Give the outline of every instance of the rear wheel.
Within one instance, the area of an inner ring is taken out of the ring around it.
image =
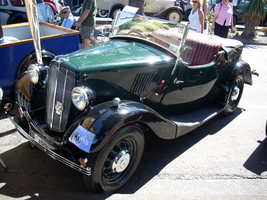
[[[108,13],[109,14],[107,10],[99,10],[98,14],[99,14],[100,17],[104,18],[108,17]]]
[[[227,100],[226,105],[224,109],[223,114],[227,116],[233,113],[237,107],[241,98],[244,86],[244,82],[243,77],[242,75],[238,75],[235,79],[230,89]]]
[[[110,16],[113,20],[115,18],[118,12],[122,11],[123,7],[119,6],[115,6],[117,7],[114,7],[110,13]]]
[[[135,126],[130,126],[122,129],[117,132],[108,143],[104,146],[102,150],[92,155],[88,153],[88,163],[92,170],[91,176],[84,175],[84,179],[85,183],[90,190],[95,192],[110,191],[114,191],[118,189],[124,185],[131,177],[134,173],[138,166],[141,160],[144,149],[144,136],[142,130]]]
[[[167,14],[167,18],[166,19],[170,21],[179,22],[182,20],[182,16],[180,12],[176,10],[172,10]]]

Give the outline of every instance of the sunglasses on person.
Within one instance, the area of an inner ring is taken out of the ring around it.
[[[69,12],[70,11],[66,11],[62,12],[62,14],[65,14]]]
[[[194,3],[199,3],[199,1],[191,1]]]

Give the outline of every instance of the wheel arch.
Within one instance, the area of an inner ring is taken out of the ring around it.
[[[16,12],[10,16],[7,21],[7,24],[10,24],[17,23],[17,21],[23,22],[27,22],[28,21],[27,16],[27,14],[23,12]]]
[[[221,89],[216,99],[215,104],[217,104],[220,106],[224,106],[230,90],[232,85],[234,82],[236,77],[240,75],[242,75],[245,84],[252,85],[252,75],[250,67],[248,63],[242,60],[240,60],[232,64],[231,70],[228,74],[227,78],[226,79],[222,84],[220,88],[222,88]]]
[[[165,139],[174,139],[176,135],[177,126],[171,121],[165,118],[156,112],[145,105],[137,102],[128,101],[126,102],[122,102],[116,109],[111,102],[104,103],[92,112],[100,109],[102,111],[97,113],[102,113],[97,116],[93,113],[88,112],[88,118],[91,118],[91,116],[95,116],[94,119],[95,119],[91,126],[87,128],[95,133],[95,141],[91,148],[92,152],[98,151],[103,148],[105,144],[109,141],[112,136],[121,129],[127,126],[132,125],[136,126],[140,128],[145,132],[150,131],[159,137]],[[82,120],[85,121],[86,119]]]
[[[113,15],[116,7],[117,8],[122,8],[122,10],[125,6],[126,5],[119,3],[115,3],[117,4],[112,5],[112,7],[110,7],[109,13],[109,17],[113,18],[114,16]]]
[[[36,59],[36,52],[34,51],[32,51],[23,58],[18,67],[16,72],[16,76],[15,78],[17,77],[26,70],[27,64],[28,63],[32,60]],[[44,49],[40,52],[42,53],[42,57],[43,59],[47,59],[52,60],[56,55],[55,53],[49,50],[45,49]]]
[[[252,74],[250,66],[248,63],[242,60],[238,60],[240,61],[237,61],[234,65],[232,70],[231,71],[228,79],[229,81],[232,80],[239,75],[242,75],[244,79],[244,83],[249,84],[247,85],[252,85]]]
[[[115,5],[114,3],[110,9],[111,12],[115,7],[120,7],[124,8],[126,6],[124,4],[120,3],[116,3]]]
[[[154,15],[157,17],[166,17],[169,12],[173,10],[178,11],[181,15],[182,17],[181,11],[182,13],[182,9],[179,7],[175,6],[171,6],[171,7],[166,8],[158,13]]]

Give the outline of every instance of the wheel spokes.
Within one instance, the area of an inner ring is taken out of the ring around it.
[[[105,163],[103,167],[103,173],[105,178],[108,181],[116,180],[119,176],[123,176],[124,173],[128,166],[130,165],[132,157],[131,153],[132,151],[133,145],[130,141],[126,140],[122,140],[124,141],[120,141],[112,148],[105,161]]]

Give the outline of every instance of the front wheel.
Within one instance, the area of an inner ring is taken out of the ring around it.
[[[171,10],[168,14],[166,19],[170,21],[179,22],[182,20],[182,17],[179,11],[175,10]]]
[[[243,77],[242,75],[238,75],[235,79],[230,89],[227,100],[226,105],[224,109],[223,114],[227,116],[233,113],[237,107],[242,95],[243,90],[244,86],[244,82]]]
[[[114,191],[118,189],[124,185],[131,177],[134,173],[138,166],[141,160],[143,154],[144,148],[144,137],[143,133],[139,127],[133,126],[128,126],[118,131],[112,138],[103,148],[101,151],[96,153],[92,155],[88,153],[88,166],[91,167],[92,172],[91,176],[84,175],[84,179],[85,183],[90,190],[95,192],[110,191]]]

